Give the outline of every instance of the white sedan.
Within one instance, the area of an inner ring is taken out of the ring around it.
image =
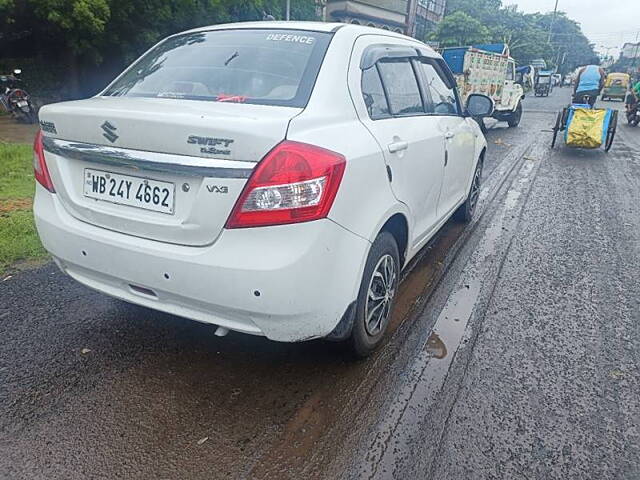
[[[461,106],[453,77],[441,57],[421,42],[392,32],[352,25],[298,22],[269,22],[210,26],[171,36],[152,48],[95,97],[84,100],[47,105],[40,110],[41,129],[35,141],[34,163],[37,182],[34,211],[40,238],[63,272],[89,287],[126,301],[217,326],[216,334],[223,335],[232,330],[288,342],[324,337],[350,341],[357,355],[368,355],[381,341],[387,329],[401,270],[452,215],[469,221],[477,201],[486,143],[475,119],[492,114],[491,99],[476,94]]]

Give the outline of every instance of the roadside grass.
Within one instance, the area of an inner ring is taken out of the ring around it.
[[[47,254],[43,248],[37,235],[33,219],[32,211],[30,210],[20,210],[5,214],[0,215],[0,273],[2,273],[18,261],[23,261],[27,260],[31,261],[45,258]]]
[[[32,147],[29,145],[9,143],[0,143],[0,201],[20,199],[33,197],[35,187],[34,182],[32,158]]]
[[[35,261],[44,259],[47,255],[40,242],[35,229],[32,212],[32,199],[35,187],[32,166],[32,149],[31,145],[0,143],[0,275],[18,261]]]

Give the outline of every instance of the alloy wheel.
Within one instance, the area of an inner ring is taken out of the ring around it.
[[[481,183],[482,165],[480,161],[475,171],[473,180],[471,188],[469,203],[470,209],[472,212],[475,207],[479,196]]]
[[[364,311],[365,317],[365,328],[367,333],[371,336],[377,335],[384,330],[389,319],[391,308],[395,294],[397,274],[396,262],[390,254],[386,254],[380,258],[374,270],[369,283],[367,297]]]

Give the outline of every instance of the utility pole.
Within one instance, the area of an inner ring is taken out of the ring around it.
[[[636,39],[635,40],[636,44],[635,47],[635,51],[631,67],[632,72],[635,67],[637,56],[638,58],[638,52],[640,45],[639,39],[640,35],[640,30],[639,30],[636,35]]]
[[[547,43],[551,44],[552,30],[555,19],[557,13],[558,3],[559,0],[556,0],[552,18],[551,19],[549,29],[548,38]]]
[[[556,62],[555,73],[558,73],[561,63],[559,62],[561,62],[560,58],[561,58],[562,51],[560,48],[558,51],[557,59],[556,57]]]
[[[289,21],[290,19],[290,0],[286,0],[286,20]]]

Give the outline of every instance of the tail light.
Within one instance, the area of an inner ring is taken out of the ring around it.
[[[239,228],[287,224],[311,221],[324,218],[328,215],[338,190],[345,168],[345,158],[340,154],[312,145],[289,141],[284,141],[267,154],[255,168],[236,203],[226,224],[226,228]]]
[[[39,130],[36,135],[34,142],[34,151],[33,162],[35,179],[45,188],[52,193],[56,193],[45,161],[42,136],[42,132]]]

